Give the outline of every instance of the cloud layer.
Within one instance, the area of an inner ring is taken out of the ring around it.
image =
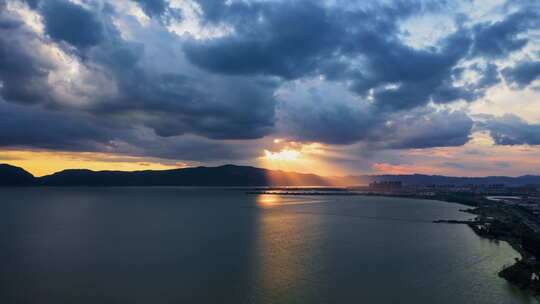
[[[487,98],[491,89],[506,86],[516,91],[535,90],[535,82],[540,76],[540,46],[536,38],[540,29],[540,10],[537,4],[508,2],[480,18],[464,9],[471,3],[418,0],[375,1],[356,4],[345,1],[229,1],[211,0],[170,1],[126,0],[117,1],[49,0],[0,0],[0,116],[0,146],[73,151],[103,152],[199,161],[254,159],[267,144],[267,137],[284,137],[297,142],[316,142],[331,145],[359,145],[370,151],[463,146],[471,140],[474,131],[487,132],[496,145],[539,145],[538,125],[510,113],[500,116],[471,116],[469,105]],[[427,18],[445,19],[448,25],[425,47],[414,34],[423,30],[423,23],[407,28],[408,23],[421,22]]]

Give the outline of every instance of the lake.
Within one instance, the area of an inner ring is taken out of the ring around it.
[[[383,197],[353,196],[301,196],[249,195],[240,190],[163,187],[149,188],[0,188],[0,256],[2,263],[0,277],[0,303],[78,303],[409,303],[536,303],[532,299],[497,276],[498,271],[519,256],[509,245],[481,239],[466,225],[434,224],[435,219],[467,219],[473,216],[459,211],[461,205],[436,201]]]

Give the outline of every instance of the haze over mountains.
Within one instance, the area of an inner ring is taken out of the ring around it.
[[[5,164],[0,164],[0,186],[340,186],[363,185],[375,181],[401,181],[406,184],[454,184],[458,185],[469,184],[502,184],[513,185],[540,184],[540,176],[528,175],[517,177],[494,176],[486,177],[450,177],[446,176],[413,174],[414,175],[367,175],[336,177],[325,177],[313,174],[306,174],[265,169],[247,166],[226,165],[217,167],[196,167],[167,170],[127,171],[94,171],[82,169],[75,169],[65,170],[49,175],[41,177],[36,177],[21,168]]]

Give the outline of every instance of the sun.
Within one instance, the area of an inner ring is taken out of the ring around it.
[[[257,162],[260,167],[271,170],[278,170],[284,172],[312,173],[322,176],[333,176],[344,175],[347,171],[339,165],[329,161],[328,158],[334,158],[338,159],[344,157],[339,151],[333,151],[329,149],[323,144],[314,142],[312,143],[306,143],[291,141],[286,138],[275,138],[268,142],[273,147],[269,148],[267,146],[261,150],[261,155],[257,158]],[[328,180],[328,184],[332,184],[332,180]]]
[[[288,149],[284,149],[278,152],[272,152],[268,150],[264,150],[264,158],[268,160],[292,161],[300,159],[299,158],[301,153],[299,151]]]

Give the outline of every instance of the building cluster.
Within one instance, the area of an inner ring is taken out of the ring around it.
[[[378,193],[418,196],[432,196],[454,194],[458,195],[460,194],[467,195],[472,194],[484,196],[492,201],[496,201],[509,206],[520,207],[539,217],[540,217],[540,185],[516,185],[494,184],[456,184],[408,185],[398,181],[377,181],[369,184],[369,187],[363,191]]]
[[[432,185],[407,185],[402,189],[417,193],[421,192],[440,193],[450,193],[454,192],[471,193],[486,195],[536,195],[539,191],[539,186],[535,185],[515,186],[508,186],[504,184],[462,184],[458,185],[450,184],[436,184]]]
[[[540,216],[540,192],[534,196],[530,196],[526,195],[522,196],[487,196],[488,199],[510,206],[523,208],[529,211],[535,215]]]
[[[402,190],[403,186],[401,181],[384,181],[376,182],[376,181],[369,184],[369,190],[372,191],[376,192],[393,193],[399,192]]]

